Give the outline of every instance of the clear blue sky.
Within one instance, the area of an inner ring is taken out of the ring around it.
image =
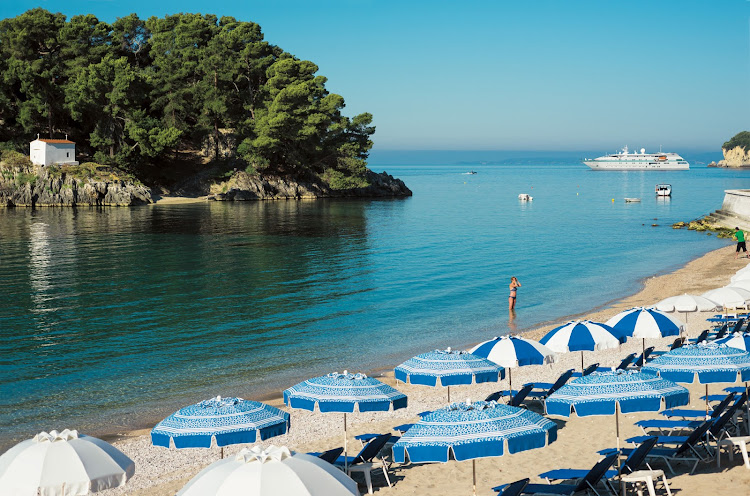
[[[181,12],[212,13],[260,23],[267,40],[300,57],[314,61],[329,80],[328,89],[345,97],[349,116],[367,110],[375,115],[377,149],[470,149],[503,150],[542,149],[553,150],[582,149],[611,151],[625,144],[652,149],[662,144],[669,150],[716,149],[737,132],[750,129],[750,2],[742,0],[708,1],[526,1],[290,0],[241,1],[153,0],[0,0],[0,18],[12,17],[37,6],[68,15],[92,13],[105,22],[134,12],[143,18]]]

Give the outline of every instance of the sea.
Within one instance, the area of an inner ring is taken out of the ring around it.
[[[672,223],[693,220],[721,207],[725,189],[750,187],[750,171],[707,168],[705,164],[722,156],[710,152],[682,153],[693,165],[688,172],[595,172],[580,163],[581,154],[544,152],[397,152],[372,156],[370,168],[402,178],[414,194],[411,198],[175,204],[122,208],[0,208],[0,448],[44,430],[72,428],[98,435],[149,426],[179,408],[217,395],[265,399],[306,378],[335,371],[382,373],[416,354],[446,347],[457,349],[506,333],[519,333],[546,323],[560,322],[638,291],[646,277],[671,271],[704,253],[731,243],[710,234],[673,229]],[[508,318],[508,286],[511,275],[520,280],[515,318]],[[656,198],[656,183],[672,184],[672,198]],[[533,201],[518,201],[521,193],[532,195]],[[625,197],[641,198],[641,203],[625,203]]]

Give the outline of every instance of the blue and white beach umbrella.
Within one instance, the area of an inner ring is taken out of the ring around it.
[[[577,320],[569,322],[550,331],[539,342],[555,352],[561,353],[577,351],[581,351],[581,360],[582,372],[584,367],[583,360],[583,351],[595,351],[616,348],[627,339],[627,336],[605,324],[585,320],[581,321]]]
[[[346,433],[347,429],[346,414],[354,412],[356,408],[360,412],[385,411],[394,410],[407,407],[407,397],[396,389],[376,379],[367,377],[364,373],[350,374],[346,370],[342,373],[335,372],[326,375],[309,379],[287,389],[283,393],[284,403],[293,408],[315,411],[316,404],[320,412],[339,412],[344,413],[344,451],[345,457],[347,452],[347,442]]]
[[[746,332],[747,333],[736,332],[724,338],[715,341],[715,343],[720,344],[725,344],[726,346],[738,349],[745,351],[750,351],[750,333]]]
[[[637,307],[619,313],[607,321],[606,324],[621,333],[630,337],[639,338],[643,339],[643,348],[645,351],[645,338],[659,338],[680,335],[685,329],[684,324],[670,317],[663,312],[653,308]]]
[[[151,432],[152,443],[156,446],[170,447],[171,440],[176,448],[209,448],[214,438],[218,447],[235,444],[256,442],[257,439],[263,440],[286,433],[289,426],[289,414],[269,405],[233,397],[225,398],[217,397],[183,408],[158,423]]]
[[[750,380],[750,353],[719,343],[709,342],[682,346],[655,359],[641,369],[644,372],[655,374],[675,382],[688,383],[693,383],[697,377],[699,383],[706,384],[706,408],[708,412],[708,383],[733,383],[739,380],[746,383]]]
[[[395,368],[395,379],[402,382],[436,387],[439,379],[441,385],[448,388],[448,400],[450,403],[450,385],[469,385],[473,383],[497,382],[499,377],[504,379],[504,369],[493,362],[479,356],[462,351],[453,351],[449,348],[445,350],[438,350],[418,355],[406,361]]]
[[[408,460],[412,463],[437,462],[447,463],[451,457],[457,461],[474,460],[478,458],[503,456],[506,452],[511,453],[544,447],[557,439],[557,424],[531,411],[494,402],[472,402],[465,403],[455,403],[426,415],[403,434],[393,447],[394,462],[404,463]],[[476,487],[475,469],[474,471],[474,487]]]
[[[574,412],[580,417],[599,415],[615,415],[616,422],[617,447],[619,451],[619,413],[656,412],[664,408],[671,408],[687,405],[689,401],[689,393],[687,389],[670,381],[648,373],[618,370],[613,372],[597,373],[575,379],[563,386],[547,398],[545,406],[548,415],[568,417]]]
[[[619,313],[607,321],[605,324],[613,328],[620,333],[630,337],[641,338],[659,338],[679,335],[684,329],[684,324],[673,319],[664,313],[654,308],[637,307]]]
[[[696,375],[700,384],[719,383],[732,383],[738,380],[743,382],[750,381],[750,353],[722,344],[708,342],[682,346],[655,359],[641,369],[645,372],[655,374],[672,381],[686,383],[694,383]]]
[[[640,372],[618,370],[618,371],[599,373],[595,372],[587,376],[577,378],[563,386],[547,398],[545,405],[547,414],[568,417],[574,411],[579,417],[599,415],[614,415],[619,407],[619,411],[623,413],[646,412],[656,412],[664,408],[670,408],[687,405],[689,401],[689,393],[686,388],[652,374]]]
[[[557,356],[552,350],[538,342],[520,337],[507,335],[509,336],[496,337],[491,340],[480,343],[468,351],[473,354],[487,359],[507,369],[509,381],[509,387],[512,391],[512,368],[520,366],[550,364],[557,361]]]

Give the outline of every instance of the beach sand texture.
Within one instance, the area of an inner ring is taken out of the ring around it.
[[[614,417],[596,417],[578,418],[574,416],[560,422],[558,441],[544,448],[501,457],[477,460],[477,495],[494,495],[491,487],[528,477],[534,482],[543,482],[536,474],[556,468],[590,468],[600,457],[598,450],[616,446]],[[113,443],[136,462],[136,474],[124,488],[104,491],[104,495],[126,494],[148,496],[173,495],[192,477],[209,464],[219,459],[219,449],[165,449],[151,446],[147,430],[118,435]],[[582,317],[597,321],[605,321],[621,310],[636,306],[653,304],[664,298],[685,293],[700,294],[708,290],[729,284],[729,277],[748,263],[747,259],[734,260],[733,247],[726,247],[709,253],[672,273],[649,278],[640,292]],[[393,465],[390,473],[393,487],[388,488],[379,470],[373,473],[375,494],[448,496],[472,494],[472,463],[452,461],[446,464]],[[409,396],[409,408],[387,413],[349,414],[349,452],[354,454],[361,448],[354,436],[365,432],[385,433],[401,423],[417,421],[417,412],[438,408],[447,404],[446,389],[396,384],[391,371],[380,378]],[[750,495],[750,471],[743,466],[741,456],[736,456],[732,463],[724,454],[721,469],[717,469],[715,462],[700,465],[695,475],[688,475],[690,464],[677,465],[678,476],[668,475],[672,491],[682,496],[710,494]],[[260,444],[285,445],[296,451],[320,451],[343,445],[342,415],[293,410],[291,432]],[[562,354],[555,365],[521,367],[513,370],[514,384],[532,381],[550,381],[569,368],[580,369],[580,353]],[[584,353],[587,364],[597,362],[604,366],[615,366],[627,353],[640,353],[642,341],[634,338],[619,349]],[[506,380],[498,383],[451,387],[451,397],[453,401],[481,400],[490,393],[509,386]],[[659,416],[653,414],[620,415],[621,439],[641,434],[634,421]],[[688,336],[696,336],[705,326],[710,313],[692,313],[689,317]],[[691,395],[691,408],[701,408],[704,385],[688,385]],[[666,349],[674,339],[646,340],[646,345]],[[529,331],[526,336],[539,340],[553,325]],[[710,385],[710,394],[720,393],[727,384]],[[225,456],[230,456],[245,446],[225,447]],[[267,402],[288,410],[279,398]],[[363,478],[357,474],[360,490],[367,494]]]

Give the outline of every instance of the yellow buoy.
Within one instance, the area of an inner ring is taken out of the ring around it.
[[[613,202],[616,200],[614,198],[610,200]]]

